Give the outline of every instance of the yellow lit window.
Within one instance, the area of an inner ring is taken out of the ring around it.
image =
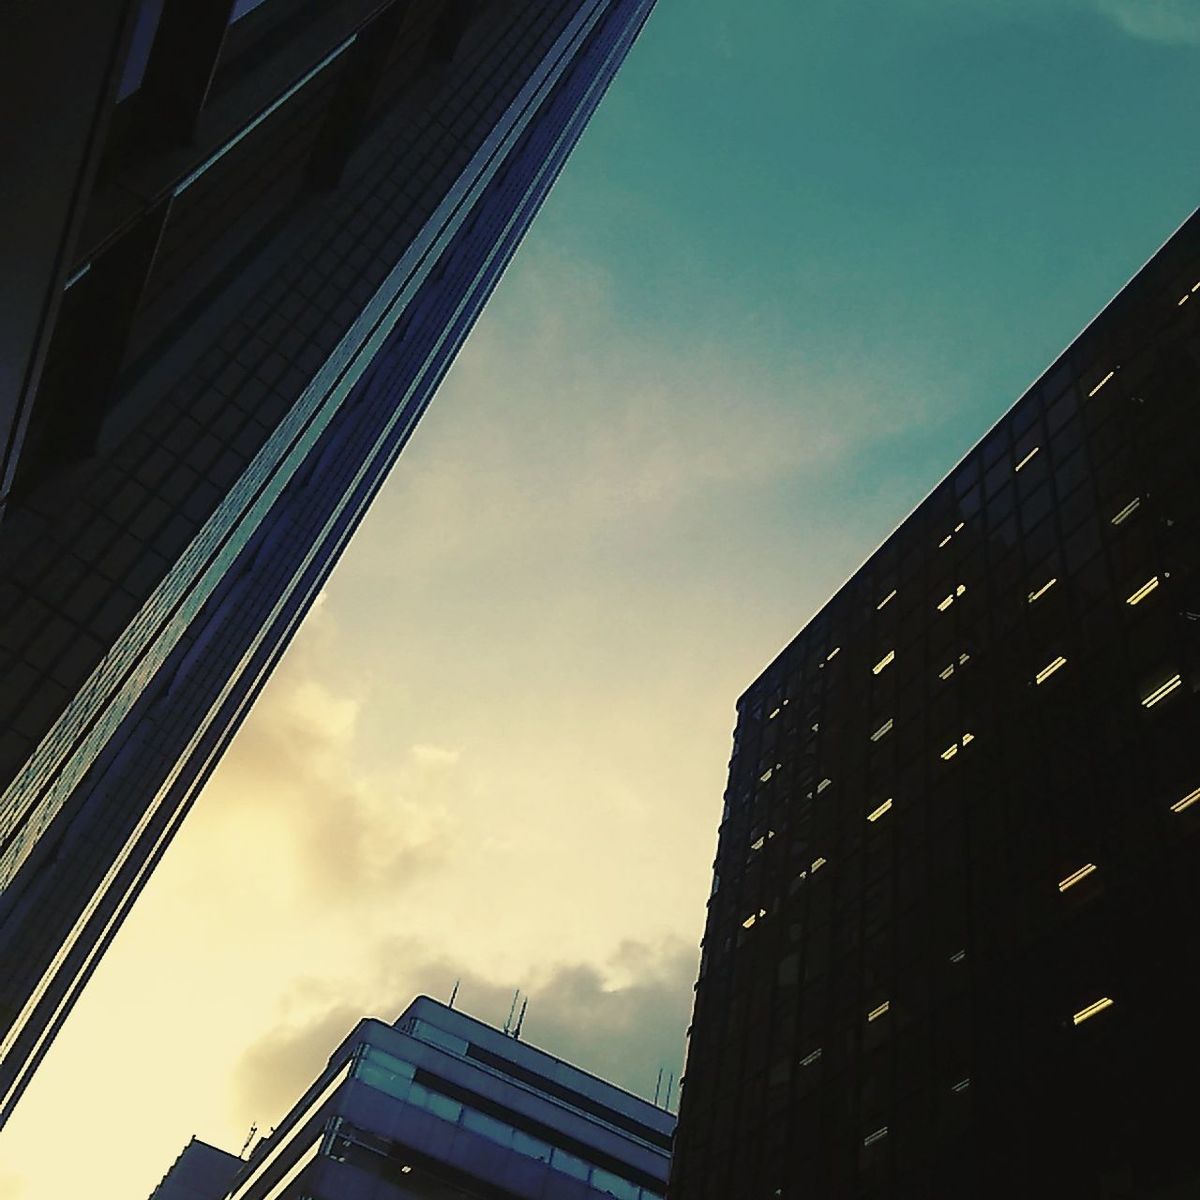
[[[760,775],[760,782],[765,783],[769,781],[773,775],[774,769],[773,767],[768,769]]]
[[[939,678],[944,681],[948,680],[955,672],[955,663],[951,663],[939,673]]]
[[[1088,393],[1089,398],[1093,397],[1115,376],[1115,370],[1110,370]]]
[[[883,738],[893,728],[893,719],[889,718],[869,736],[872,742],[877,742]]]
[[[1112,1006],[1114,1002],[1111,998],[1102,997],[1091,1004],[1073,1014],[1073,1024],[1077,1026],[1094,1016]]]
[[[1172,812],[1180,813],[1200,801],[1200,787],[1189,793],[1181,799],[1170,805]]]
[[[1126,599],[1126,603],[1131,606],[1136,605],[1148,596],[1158,587],[1160,582],[1157,575],[1151,578],[1137,589]]]
[[[1034,603],[1047,593],[1057,582],[1056,577],[1052,577],[1045,583],[1038,588],[1028,594],[1027,600],[1030,604]]]
[[[890,1002],[886,1000],[868,1012],[867,1017],[868,1022],[873,1022],[887,1013],[890,1007]]]
[[[835,646],[829,653],[826,658],[826,662],[832,661],[837,655],[840,651],[841,646]]]
[[[882,610],[897,594],[897,589],[892,589],[877,605],[877,611]]]
[[[953,534],[947,534],[938,544],[938,549],[944,548],[948,545],[952,538]]]
[[[1153,707],[1181,686],[1182,680],[1180,675],[1176,674],[1146,696],[1142,697],[1141,702],[1144,707],[1149,708]]]
[[[873,666],[872,671],[874,675],[879,675],[895,658],[895,649],[888,652],[880,661]]]
[[[1119,526],[1132,516],[1135,511],[1140,507],[1140,497],[1136,497],[1131,501],[1110,519],[1113,526]]]
[[[1039,451],[1040,447],[1035,446],[1016,464],[1014,469],[1016,473],[1024,468],[1036,455]]]
[[[893,805],[893,798],[888,798],[867,816],[867,820],[873,823],[877,821],[891,809]]]
[[[832,780],[827,777],[821,780],[816,788],[817,794],[821,794],[825,790],[832,784]]]
[[[1066,665],[1067,661],[1064,656],[1058,656],[1036,673],[1035,681],[1038,686],[1044,683],[1062,667]]]
[[[953,743],[941,753],[941,758],[946,761],[948,761],[954,757],[959,752],[959,747],[957,743]]]
[[[781,711],[781,707],[777,707],[768,715],[768,720],[773,720],[779,715]]]
[[[1098,869],[1095,864],[1087,863],[1058,883],[1058,889],[1061,894],[1093,873]]]
[[[742,922],[743,928],[748,929],[752,928],[756,923],[767,915],[767,910],[761,907],[756,913],[752,913]]]
[[[810,869],[810,873],[815,873],[828,862],[825,857],[820,856],[812,862]]]

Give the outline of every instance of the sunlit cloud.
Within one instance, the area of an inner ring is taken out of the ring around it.
[[[1148,40],[1170,44],[1193,45],[1200,44],[1200,7],[1195,0],[1100,0],[1101,10],[1129,34]]]
[[[604,963],[554,962],[532,970],[529,977],[503,982],[487,977],[409,937],[377,945],[372,977],[345,982],[343,994],[362,999],[330,1001],[328,989],[301,982],[288,999],[279,1024],[245,1051],[234,1072],[236,1103],[245,1121],[274,1122],[292,1105],[361,1016],[373,1016],[391,1022],[418,993],[446,1000],[457,982],[459,1008],[498,1027],[504,1024],[517,988],[529,1000],[522,1039],[644,1096],[652,1096],[659,1066],[678,1079],[697,960],[696,951],[681,939],[671,937],[658,944],[624,941]]]

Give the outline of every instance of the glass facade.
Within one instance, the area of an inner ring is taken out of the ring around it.
[[[230,1188],[230,1200],[266,1200],[278,1196],[461,1197],[465,1200],[662,1200],[674,1117],[669,1113],[462,1013],[421,996],[391,1028],[370,1018],[360,1022],[331,1057],[329,1066],[273,1133],[256,1147]]]
[[[1193,1020],[1200,970],[1192,922],[1200,895],[1200,749],[1200,492],[1194,480],[1200,447],[1200,216],[1195,214],[818,614],[741,698],[705,933],[670,1190],[670,1198],[1006,1196],[1173,1197],[1193,1194],[1200,1180],[1179,1083],[1200,1068],[1200,1035]]]
[[[284,20],[290,0],[266,0],[232,28],[241,36],[213,60],[208,145],[165,162],[129,123],[113,126],[112,171],[136,148],[170,197],[75,266],[45,372],[0,530],[0,714],[0,1114],[7,1113],[406,441],[647,15],[651,0],[565,0],[549,5],[330,5],[318,23]],[[71,414],[71,371],[118,279],[140,271],[141,300],[129,306],[111,389],[81,457],[63,461],[56,432]],[[244,60],[272,52],[283,28],[308,38],[304,71],[265,90]],[[154,84],[156,64],[186,8],[167,0],[138,96]],[[224,119],[249,88],[255,96],[240,127]],[[157,222],[153,253],[138,257],[145,222]],[[408,85],[390,92],[393,73]]]

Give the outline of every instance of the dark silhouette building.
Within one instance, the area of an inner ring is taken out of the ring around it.
[[[269,1137],[261,1139],[238,1174],[195,1196],[196,1200],[252,1200],[308,1196],[372,1200],[544,1200],[660,1200],[664,1194],[674,1115],[530,1045],[429,998],[418,997],[392,1026],[371,1018],[362,1019],[329,1058],[327,1066]]]
[[[1200,952],[1194,926],[1200,898],[1200,486],[1200,215],[1196,213],[813,619],[741,697],[705,933],[669,1196],[674,1200],[841,1200],[852,1197],[1183,1197],[1200,1190],[1188,1084],[1200,1068]]]
[[[243,1159],[193,1137],[151,1196],[149,1200],[213,1200],[224,1196],[235,1175],[244,1165]]]
[[[651,0],[79,0],[42,4],[19,2],[0,13],[4,138],[0,192],[0,465],[0,1120],[7,1114],[395,460],[651,9]]]

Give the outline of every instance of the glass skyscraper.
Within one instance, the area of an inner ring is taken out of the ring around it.
[[[654,0],[258,0],[80,0],[66,5],[23,5],[0,39],[3,84],[22,104],[8,107],[6,154],[15,158],[0,200],[3,253],[0,442],[0,1120],[9,1111],[390,469],[641,27]]]
[[[1195,214],[768,667],[739,701],[669,1191],[671,1200],[983,1197],[1176,1198],[1200,1192],[1189,1087],[1199,1068],[1200,739],[1200,214]]]

